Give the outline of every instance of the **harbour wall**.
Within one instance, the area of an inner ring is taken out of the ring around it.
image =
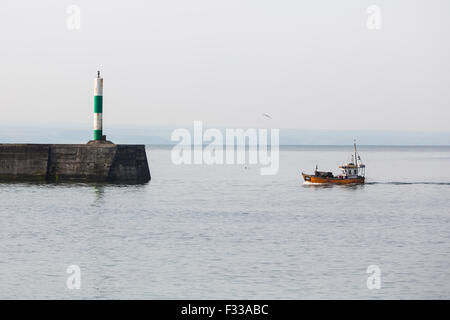
[[[105,144],[92,145],[72,144],[0,144],[0,181],[39,181],[58,182],[66,181],[89,182],[134,183],[147,183],[151,178],[146,153],[144,145],[127,145]]]

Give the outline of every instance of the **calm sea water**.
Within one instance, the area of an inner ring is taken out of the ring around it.
[[[147,149],[153,181],[139,186],[82,184],[0,184],[0,298],[51,299],[105,298],[122,299],[136,298],[209,299],[215,298],[272,299],[346,298],[355,299],[450,298],[450,148],[399,148],[361,147],[360,154],[367,167],[367,185],[348,187],[343,186],[323,187],[302,185],[300,171],[312,172],[317,162],[319,169],[337,169],[337,165],[349,158],[351,147],[301,147],[281,149],[279,175],[261,177],[258,166],[208,166],[204,165],[176,166],[170,162],[170,149]],[[69,290],[66,286],[68,265],[78,265],[81,269],[81,290]],[[372,291],[366,287],[368,265],[377,265],[381,270],[381,289]]]

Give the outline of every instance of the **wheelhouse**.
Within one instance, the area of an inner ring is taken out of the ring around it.
[[[342,170],[342,174],[343,176],[352,177],[361,176],[365,176],[365,165],[363,164],[355,164],[351,162],[344,165],[338,167]]]

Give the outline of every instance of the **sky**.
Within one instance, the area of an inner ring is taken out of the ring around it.
[[[93,108],[93,80],[100,69],[104,78],[104,127],[137,127],[141,128],[191,126],[194,120],[201,120],[208,127],[254,127],[332,130],[371,130],[436,132],[441,131],[449,132],[450,106],[450,2],[446,0],[370,0],[306,0],[192,0],[128,1],[84,0],[22,1],[2,0],[0,11],[0,125],[54,127],[91,127]],[[369,5],[377,5],[381,11],[380,30],[374,30],[367,27]],[[80,29],[69,29],[67,22],[74,17],[67,10],[71,4],[80,7]],[[262,116],[263,112],[269,114],[272,119]]]

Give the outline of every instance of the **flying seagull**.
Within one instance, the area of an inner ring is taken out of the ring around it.
[[[262,114],[262,115],[270,119],[272,119],[272,118],[269,114],[265,113]]]

